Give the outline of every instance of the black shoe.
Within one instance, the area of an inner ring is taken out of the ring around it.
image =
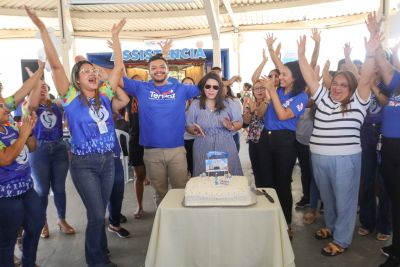
[[[110,263],[109,261],[106,265],[106,267],[118,267],[118,265],[110,261]]]
[[[386,246],[381,248],[381,252],[384,256],[388,257],[392,254],[393,250],[393,249],[392,245],[388,245],[390,246]]]
[[[310,203],[308,199],[306,199],[303,197],[300,201],[296,203],[296,208],[301,208],[299,209],[304,208],[310,206]]]
[[[113,228],[109,225],[107,229],[108,229],[109,233],[110,232],[116,233],[119,237],[124,238],[128,238],[130,236],[130,232],[125,229],[121,227],[120,226],[118,230],[117,230]]]
[[[386,262],[378,266],[381,267],[399,267],[400,265],[400,259],[398,257],[391,255],[390,255],[388,259],[387,258]]]
[[[120,223],[126,223],[127,221],[127,217],[122,214],[120,214]]]

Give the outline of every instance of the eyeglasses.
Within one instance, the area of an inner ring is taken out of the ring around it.
[[[79,73],[83,73],[87,75],[91,74],[92,73],[96,75],[99,75],[99,70],[95,68],[81,68],[79,72]]]
[[[341,87],[343,88],[347,88],[350,86],[348,84],[333,82],[332,82],[331,86]]]
[[[212,88],[214,90],[219,90],[220,87],[217,85],[211,85],[207,84],[203,87],[208,90]]]
[[[264,86],[260,87],[253,87],[253,91],[265,91],[266,89],[266,87],[262,87]]]

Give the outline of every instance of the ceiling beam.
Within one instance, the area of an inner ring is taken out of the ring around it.
[[[250,31],[261,31],[289,29],[309,29],[314,27],[322,29],[327,29],[348,26],[359,24],[363,24],[366,16],[366,14],[356,14],[358,15],[345,16],[315,20],[280,23],[272,24],[240,26],[241,32]],[[209,29],[190,29],[186,30],[156,31],[123,31],[119,34],[121,39],[134,39],[138,40],[153,39],[159,39],[161,40],[167,38],[177,39],[205,35],[209,35],[210,33]],[[33,38],[37,30],[0,30],[0,39],[21,38]],[[97,31],[84,32],[86,31],[74,31],[74,37],[83,37],[94,38],[109,39],[110,35],[109,30],[101,32]],[[231,32],[233,31],[233,27],[220,28],[220,33]],[[55,31],[56,36],[60,36],[60,31]]]
[[[205,0],[204,3],[205,10],[207,18],[209,25],[211,35],[213,40],[218,40],[220,34],[219,29],[220,31],[219,24],[219,15],[218,0]]]
[[[0,8],[0,15],[7,16],[22,16],[27,17],[27,15],[25,9],[22,8],[18,9],[4,8]],[[44,18],[42,17],[53,18],[57,18],[58,14],[57,10],[46,11],[40,10],[35,10],[36,13],[39,17]]]
[[[239,28],[239,23],[238,23],[234,13],[231,7],[231,0],[222,0],[229,17],[234,28]]]

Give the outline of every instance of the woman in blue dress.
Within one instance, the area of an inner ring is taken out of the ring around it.
[[[233,175],[243,175],[243,173],[236,146],[231,133],[242,128],[242,119],[241,114],[234,114],[225,100],[223,94],[223,84],[219,76],[213,73],[207,73],[200,81],[198,85],[201,91],[199,99],[194,100],[189,108],[187,116],[187,128],[188,132],[196,136],[193,147],[193,161],[194,167],[193,176],[198,176],[205,171],[205,163],[207,151],[223,151],[228,153],[228,163],[229,173]]]

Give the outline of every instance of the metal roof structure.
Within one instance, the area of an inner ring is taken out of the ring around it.
[[[45,21],[46,25],[54,27],[59,36],[61,27],[67,27],[68,31],[63,30],[71,36],[78,37],[108,38],[111,25],[125,16],[128,20],[120,37],[141,40],[149,39],[182,38],[204,35],[212,35],[214,40],[220,33],[259,30],[316,28],[327,28],[347,26],[363,22],[368,12],[377,11],[381,5],[381,0],[218,0],[188,0],[184,2],[165,1],[161,3],[148,3],[149,0],[138,3],[91,5],[72,5],[70,0],[1,0],[0,5],[0,38],[22,38],[33,37],[36,30],[34,26],[25,15],[24,5],[31,6]]]

